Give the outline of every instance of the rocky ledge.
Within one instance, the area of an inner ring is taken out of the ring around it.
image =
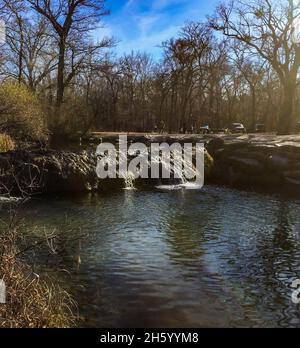
[[[250,188],[255,190],[260,188],[279,189],[290,187],[294,189],[300,187],[300,136],[284,137],[277,137],[273,135],[245,136],[220,135],[216,136],[166,136],[133,136],[131,140],[148,143],[165,141],[171,143],[175,141],[184,142],[205,142],[208,153],[206,157],[206,182],[237,187],[241,186]],[[124,179],[106,180],[98,180],[96,172],[97,159],[93,151],[84,151],[78,152],[46,150],[26,150],[0,153],[0,196],[27,196],[33,193],[51,193],[101,191],[124,188]],[[146,184],[153,186],[159,183],[149,180]],[[142,186],[140,182],[136,182],[137,187]],[[106,137],[102,136],[102,141],[107,141]]]
[[[10,195],[25,196],[34,193],[59,192],[76,192],[93,190],[98,188],[98,180],[95,172],[96,162],[96,157],[92,154],[85,152],[78,153],[68,152],[39,150],[41,151],[14,151],[0,154],[0,195]]]
[[[0,196],[21,196],[26,197],[33,194],[46,193],[67,193],[120,190],[126,188],[124,186],[133,184],[129,177],[127,181],[123,178],[109,179],[99,179],[96,172],[97,162],[97,158],[94,151],[82,151],[77,153],[68,151],[43,150],[27,151],[13,151],[0,154]],[[140,179],[134,181],[134,187],[138,188],[153,187],[159,185],[179,184],[180,180],[174,178],[161,180],[157,179]],[[211,159],[206,153],[206,161],[208,166],[211,166]]]
[[[207,149],[214,159],[214,165],[213,170],[209,179],[215,183],[233,186],[245,186],[254,189],[260,188],[273,189],[300,188],[300,136],[286,136],[280,137],[272,135],[261,135],[259,136],[245,136],[232,138],[228,137],[219,137],[210,140],[207,145]]]

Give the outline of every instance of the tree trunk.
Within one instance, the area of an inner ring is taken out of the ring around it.
[[[252,95],[252,127],[253,131],[255,131],[256,121],[256,91],[254,86],[251,87]]]
[[[296,92],[296,83],[289,83],[284,86],[283,93],[283,97],[279,118],[278,131],[278,135],[290,135],[293,127],[293,115],[294,103]]]
[[[63,101],[64,95],[64,89],[65,89],[64,85],[64,81],[65,61],[65,43],[64,39],[61,39],[59,46],[59,60],[58,64],[57,83],[57,90],[56,105],[59,109]]]
[[[23,58],[24,52],[24,40],[23,25],[22,20],[18,15],[17,19],[20,32],[20,47],[18,61],[18,82],[20,85],[22,81],[23,71],[23,62],[24,56]]]

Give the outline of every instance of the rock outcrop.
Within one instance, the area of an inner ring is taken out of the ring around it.
[[[199,142],[205,143],[207,151],[205,157],[205,182],[237,187],[244,186],[255,190],[259,188],[278,189],[289,187],[293,189],[300,188],[300,137],[252,136],[183,136],[164,136],[157,136],[131,137],[130,142],[142,142],[149,146],[152,142],[183,143],[190,142],[194,143]],[[77,152],[46,150],[35,150],[13,151],[0,154],[0,195],[23,196],[34,193],[54,193],[100,191],[120,189],[124,188],[125,183],[124,179],[112,179],[99,180],[96,173],[97,159],[95,152],[95,145],[94,150]],[[156,180],[141,180],[134,181],[135,187],[153,186],[169,183]],[[107,139],[103,137],[102,141],[117,143],[117,136]]]
[[[25,195],[34,193],[57,192],[77,192],[88,191],[98,189],[98,181],[95,170],[96,166],[96,157],[92,154],[85,152],[78,153],[55,151],[13,151],[0,154],[0,166],[1,170],[0,175],[0,194]]]
[[[214,167],[209,179],[216,183],[234,186],[246,186],[254,189],[259,188],[276,189],[276,190],[289,187],[295,188],[300,187],[300,139],[288,137],[265,136],[265,137],[250,138],[242,137],[238,139],[231,140],[214,139],[210,140],[207,146],[208,150],[214,159]]]
[[[130,184],[131,178],[99,179],[96,172],[97,162],[97,158],[94,151],[83,151],[78,153],[65,151],[29,151],[13,151],[0,154],[0,195],[15,196],[26,196],[38,193],[63,193],[119,190]],[[152,187],[160,185],[176,184],[180,184],[180,180],[171,175],[171,179],[150,179],[140,179],[134,180],[134,187],[139,188]],[[213,160],[206,152],[205,161],[207,169],[211,170]],[[152,172],[149,166],[148,171]],[[129,155],[128,160],[132,158]]]

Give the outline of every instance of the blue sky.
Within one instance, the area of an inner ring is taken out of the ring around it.
[[[129,53],[133,50],[145,51],[152,54],[154,58],[158,59],[161,55],[162,50],[158,46],[164,41],[176,35],[187,21],[196,20],[194,21],[204,20],[206,15],[212,13],[219,0],[122,0],[106,0],[106,7],[111,10],[111,14],[104,18],[105,28],[99,29],[97,36],[100,38],[104,36],[114,36],[119,42],[115,52],[121,56],[124,52]]]

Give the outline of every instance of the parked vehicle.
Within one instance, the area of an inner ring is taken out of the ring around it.
[[[264,133],[266,132],[266,128],[264,123],[263,125],[262,123],[260,124],[256,124],[255,127],[255,132],[258,133]]]
[[[232,123],[229,128],[230,133],[245,133],[247,132],[246,129],[243,124],[239,123]]]

